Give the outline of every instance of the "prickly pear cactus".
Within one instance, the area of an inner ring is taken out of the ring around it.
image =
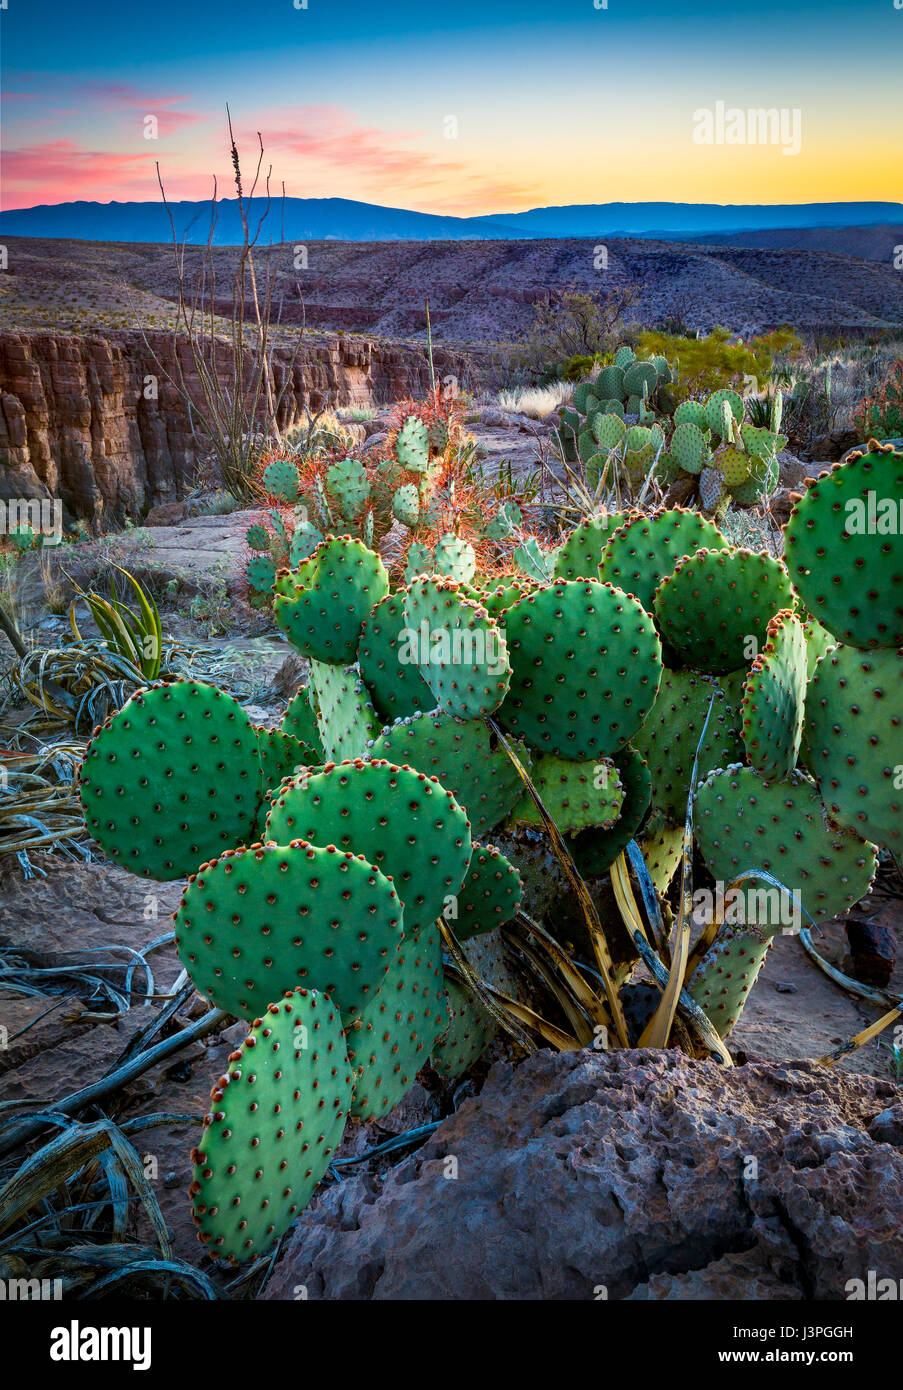
[[[877,649],[868,652],[854,647],[839,645],[829,649],[818,662],[806,696],[806,731],[812,766],[832,820],[889,849],[900,862],[903,855],[903,650]]]
[[[492,714],[501,704],[508,691],[511,673],[504,633],[484,609],[461,597],[458,586],[453,582],[420,577],[412,582],[404,602],[405,623],[418,655],[420,672],[435,697],[436,706],[461,720],[478,719]]]
[[[849,831],[830,828],[823,803],[814,784],[800,772],[793,772],[787,780],[767,782],[752,768],[735,766],[714,772],[698,787],[694,816],[697,844],[716,882],[726,888],[740,873],[764,869],[797,898],[803,910],[820,923],[848,910],[868,892],[876,869],[876,847]],[[741,889],[746,921],[763,927],[793,929],[807,924],[807,918],[793,911],[793,904],[763,878]]]
[[[533,783],[544,806],[561,832],[571,835],[591,827],[610,829],[620,817],[624,794],[616,764],[611,758],[600,758],[585,762],[576,762],[543,753],[535,760],[532,775]],[[544,823],[532,797],[526,790],[511,813],[510,824],[541,828]]]
[[[903,548],[900,541],[900,520],[903,515],[903,454],[872,442],[868,451],[835,466],[811,485],[796,505],[785,530],[785,555],[794,586],[808,612],[844,644],[862,648],[903,646]]]
[[[512,673],[509,693],[498,715],[503,725],[526,740],[534,749],[577,761],[609,756],[625,745],[639,727],[654,702],[662,672],[660,643],[651,619],[636,599],[608,584],[579,580],[552,584],[507,609],[505,623]]]
[[[252,837],[260,800],[261,767],[256,732],[242,706],[214,686],[195,681],[178,681],[140,690],[97,731],[88,745],[80,776],[80,796],[89,830],[115,862],[137,874],[160,880],[177,879],[195,871],[199,863]]]
[[[251,1020],[265,1012],[267,1003],[294,986],[315,987],[329,995],[346,1021],[357,1015],[374,998],[400,946],[403,934],[402,906],[390,881],[373,865],[351,853],[296,840],[282,844],[258,844],[230,852],[205,865],[189,880],[174,921],[178,955],[200,991],[226,1012]]]
[[[270,1251],[309,1201],[341,1139],[352,1095],[352,1078],[339,1013],[326,994],[300,989],[269,1004],[241,1047],[230,1055],[227,1072],[212,1089],[210,1110],[197,1148],[193,1151],[194,1175],[189,1191],[197,1234],[211,1255],[238,1263]]]
[[[466,874],[471,855],[471,834],[466,813],[448,790],[423,772],[377,760],[367,763],[359,761],[328,765],[320,772],[283,784],[266,820],[266,837],[281,844],[300,839],[357,853],[391,879],[404,908],[405,933],[415,934],[442,914],[447,896],[457,894]]]
[[[633,595],[651,614],[656,590],[661,582],[672,573],[679,560],[704,548],[711,549],[726,546],[725,538],[715,525],[694,511],[675,507],[632,516],[615,530],[603,548],[599,570],[599,578]]]
[[[470,862],[465,879],[452,904],[447,907],[444,914],[459,941],[482,935],[504,925],[514,917],[519,909],[523,894],[523,886],[520,873],[499,849],[489,844],[483,845],[473,842]]]
[[[484,721],[460,722],[438,711],[414,714],[383,730],[367,751],[370,756],[412,766],[436,778],[466,810],[476,837],[482,839],[504,820],[521,794],[522,786],[518,773],[504,751],[499,748]],[[519,756],[529,769],[530,761],[524,749],[518,749]]]
[[[413,1084],[418,1071],[428,1061],[432,1047],[448,1023],[439,928],[433,923],[416,933],[406,935],[399,952],[384,981],[379,994],[347,1032],[348,1057],[354,1072],[354,1091],[350,1113],[364,1120],[386,1114],[404,1097]]]
[[[780,780],[788,776],[796,765],[803,727],[807,677],[806,638],[802,623],[791,611],[781,611],[768,625],[768,641],[761,655],[755,659],[744,689],[741,709],[743,738],[749,763],[767,779]]]
[[[277,594],[274,603],[275,620],[297,650],[314,660],[346,665],[355,659],[362,625],[373,605],[389,592],[388,574],[379,556],[359,541],[346,536],[328,538],[315,550],[303,569],[295,572],[300,581],[291,593]]]
[[[768,623],[778,611],[795,607],[789,577],[782,563],[768,555],[742,549],[702,550],[680,560],[671,575],[664,579],[655,594],[654,609],[663,637],[691,666],[715,674],[732,671],[745,664],[766,640]]]

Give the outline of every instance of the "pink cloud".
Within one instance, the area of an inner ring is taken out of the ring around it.
[[[147,197],[153,170],[150,152],[135,155],[87,150],[72,141],[62,139],[6,151],[4,159],[6,206],[30,206],[49,199],[58,202],[85,197],[103,201],[121,197],[124,192]]]

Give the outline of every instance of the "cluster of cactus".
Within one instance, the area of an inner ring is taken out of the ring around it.
[[[703,511],[722,515],[732,501],[742,506],[752,505],[775,490],[779,480],[778,455],[788,441],[780,432],[783,395],[779,391],[773,399],[770,428],[760,427],[744,421],[745,407],[743,399],[735,390],[723,388],[712,393],[704,402],[684,401],[676,409],[668,449],[659,456],[655,471],[656,480],[665,488],[688,476],[696,479],[699,501]]]
[[[404,415],[381,453],[333,458],[312,468],[307,461],[281,456],[268,461],[261,472],[261,487],[275,505],[245,532],[250,555],[245,570],[250,606],[268,609],[277,572],[298,567],[329,534],[348,534],[377,549],[394,525],[400,526],[404,537],[399,546],[408,575],[430,569],[457,579],[470,579],[476,563],[472,546],[449,528],[460,508],[456,503],[456,474],[447,466],[461,440],[461,422],[448,406],[427,411],[427,419],[415,414]],[[518,534],[525,518],[515,499],[492,499],[491,510],[476,508],[469,525],[476,539],[500,546]]]
[[[689,801],[698,848],[717,883],[747,875],[741,914],[714,919],[683,984],[722,1038],[734,1024],[784,916],[772,897],[763,908],[754,891],[779,882],[808,919],[824,920],[847,910],[870,889],[879,846],[903,858],[903,796],[895,770],[903,759],[903,582],[897,537],[843,527],[853,505],[871,491],[903,506],[903,456],[876,446],[825,476],[798,500],[786,532],[787,562],[730,546],[712,521],[680,507],[590,520],[559,550],[550,577],[471,575],[458,581],[428,569],[394,588],[381,558],[361,538],[330,536],[273,583],[275,620],[311,669],[276,731],[255,728],[238,702],[207,684],[180,680],[140,691],[94,735],[79,780],[88,828],[115,862],[158,880],[190,875],[174,926],[180,958],[200,991],[251,1028],[215,1087],[196,1157],[190,1200],[201,1239],[213,1254],[241,1260],[269,1249],[302,1209],[340,1142],[346,1116],[377,1117],[399,1102],[428,1058],[448,1078],[460,1075],[486,1047],[498,1024],[448,967],[442,950],[456,938],[474,968],[510,999],[499,928],[515,916],[542,849],[544,823],[521,778],[526,771],[584,876],[598,878],[636,840],[662,893],[680,861]],[[639,1035],[658,993],[626,983],[621,986]]]
[[[559,432],[566,461],[573,464],[579,458],[587,464],[598,451],[592,444],[599,442],[595,424],[600,417],[615,416],[622,421],[629,418],[643,425],[671,415],[677,404],[674,391],[678,378],[679,367],[660,356],[639,360],[631,347],[623,346],[616,352],[613,363],[602,367],[592,382],[580,384],[575,388],[572,405],[561,410]]]
[[[665,491],[679,483],[678,494],[684,503],[694,496],[705,513],[723,515],[730,503],[749,506],[774,490],[778,481],[777,456],[788,441],[781,433],[782,395],[778,392],[773,399],[770,429],[744,422],[745,402],[736,390],[720,388],[701,401],[689,399],[677,404],[674,391],[678,369],[659,357],[637,362],[631,348],[620,348],[612,365],[602,367],[594,381],[576,386],[572,405],[560,410],[559,437],[564,458],[567,463],[583,462],[588,490],[594,495],[601,481],[612,482],[615,470],[636,491],[651,470],[656,483]]]

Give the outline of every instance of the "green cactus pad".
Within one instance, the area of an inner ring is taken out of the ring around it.
[[[523,511],[513,499],[506,499],[499,507],[495,515],[487,525],[485,533],[490,540],[501,541],[511,538],[524,524]]]
[[[357,657],[361,674],[370,692],[375,709],[383,720],[390,722],[420,710],[432,710],[436,701],[420,670],[419,662],[407,659],[408,647],[404,639],[406,628],[404,606],[407,590],[403,589],[387,596],[375,605],[363,623]]]
[[[510,690],[498,716],[504,726],[538,750],[577,761],[610,756],[632,738],[653,705],[662,673],[660,643],[651,619],[634,598],[608,584],[579,580],[552,584],[507,609],[505,625],[512,671]]]
[[[396,437],[395,454],[398,461],[405,469],[421,473],[427,470],[429,459],[429,433],[427,425],[416,417],[411,416],[404,421]]]
[[[738,486],[748,477],[749,465],[749,456],[733,445],[717,453],[715,460],[715,466],[722,476],[725,484],[730,490]]]
[[[373,606],[388,593],[388,575],[380,557],[359,541],[346,536],[326,539],[306,562],[305,578],[291,596],[277,594],[273,605],[276,622],[299,652],[313,660],[346,665],[355,659],[362,623]]]
[[[542,584],[548,583],[553,574],[559,551],[544,552],[535,537],[531,536],[513,551],[512,560],[529,578]]]
[[[684,827],[680,825],[670,825],[659,821],[654,825],[649,825],[638,842],[654,885],[660,896],[666,894],[676,871],[681,862],[684,836]]]
[[[625,438],[626,429],[622,418],[618,414],[598,412],[593,421],[593,433],[599,449],[604,453],[619,446]]]
[[[788,441],[787,437],[778,434],[766,428],[758,427],[745,422],[741,427],[741,438],[747,455],[761,459],[766,459],[782,450],[786,445]]]
[[[853,457],[817,480],[796,504],[784,532],[786,561],[795,587],[810,614],[842,643],[861,648],[903,646],[903,545],[900,538],[900,519],[903,515],[903,455],[876,447],[871,452]]]
[[[405,1096],[448,1022],[442,964],[441,939],[438,927],[434,923],[413,936],[406,936],[377,996],[346,1034],[348,1056],[355,1074],[351,1114],[363,1120],[386,1114]]]
[[[712,770],[734,764],[743,754],[743,744],[735,730],[733,716],[723,691],[705,677],[686,671],[665,671],[655,704],[633,740],[633,745],[649,767],[653,785],[651,800],[669,825],[684,826],[693,770],[698,751],[698,775],[699,781]]]
[[[476,572],[476,555],[470,543],[453,534],[449,533],[440,537],[435,546],[433,559],[434,573],[462,582],[469,582]]]
[[[769,622],[765,649],[755,660],[745,686],[741,709],[744,744],[748,761],[766,780],[780,780],[787,777],[796,764],[803,725],[807,678],[806,639],[802,623],[791,611],[781,611]]]
[[[393,496],[392,503],[393,516],[406,527],[413,528],[418,524],[421,509],[419,492],[415,484],[410,483],[399,486]]]
[[[424,543],[415,541],[409,546],[406,559],[405,576],[405,584],[409,584],[418,575],[431,573],[433,568],[433,553],[432,548]]]
[[[96,732],[87,747],[80,775],[80,795],[89,831],[115,862],[137,874],[160,880],[178,879],[194,871],[199,863],[250,838],[255,824],[260,794],[260,768],[256,733],[246,713],[236,701],[211,685],[194,681],[178,681],[139,691]]]
[[[619,366],[608,366],[602,368],[594,384],[595,393],[600,400],[604,401],[614,399],[622,401],[626,398],[627,392],[625,388],[625,370]]]
[[[359,459],[349,457],[332,463],[326,470],[326,484],[330,492],[338,497],[343,517],[349,521],[357,517],[370,498],[370,486],[365,466]]]
[[[334,761],[359,757],[380,729],[380,721],[370,701],[368,691],[355,667],[342,668],[324,663],[311,662],[310,677],[313,703],[319,735],[319,741],[326,759]]]
[[[316,715],[312,702],[313,694],[309,686],[300,687],[289,703],[280,725],[282,732],[292,736],[311,749],[317,755],[314,760],[318,763],[326,761],[325,753],[322,747]]]
[[[560,548],[555,564],[555,578],[559,580],[597,579],[603,550],[613,534],[625,519],[626,513],[602,511],[597,515],[586,519],[577,526]]]
[[[246,571],[246,577],[250,588],[259,592],[265,592],[271,590],[276,578],[276,567],[272,559],[267,555],[258,554],[252,557],[248,563]]]
[[[487,717],[499,707],[507,694],[510,680],[510,667],[504,633],[489,617],[486,611],[461,597],[454,582],[421,577],[412,582],[404,602],[406,631],[400,640],[419,657],[420,671],[433,693],[438,707],[463,720]]]
[[[658,383],[658,373],[654,363],[647,361],[639,361],[629,365],[624,374],[624,388],[628,395],[644,396],[644,386],[648,394],[654,391]]]
[[[308,522],[300,522],[294,529],[289,548],[289,563],[294,568],[298,567],[313,554],[324,538],[321,532]]]
[[[723,388],[711,393],[705,404],[705,411],[706,421],[711,432],[725,439],[729,438],[722,407],[725,401],[728,405],[734,419],[740,425],[743,420],[745,407],[742,397],[735,391],[729,388]]]
[[[678,463],[669,452],[665,451],[658,456],[653,475],[655,480],[661,488],[668,488],[681,476],[682,472]]]
[[[456,897],[453,911],[446,909],[445,915],[459,941],[465,941],[504,925],[514,917],[521,904],[523,889],[520,873],[494,845],[474,843],[467,875]]]
[[[756,924],[749,926],[722,925],[716,939],[693,974],[688,984],[688,993],[705,1012],[721,1038],[727,1038],[738,1020],[750,991],[758,976],[777,929]]]
[[[662,580],[671,574],[680,559],[703,548],[719,548],[728,544],[722,534],[712,522],[700,516],[696,511],[676,508],[631,516],[612,535],[602,551],[599,578],[633,595],[651,614],[655,592]]]
[[[840,644],[827,652],[818,662],[806,696],[806,733],[812,766],[832,820],[889,849],[899,862],[903,862],[903,696],[903,649],[880,648],[867,652]]]
[[[195,984],[221,1010],[251,1020],[261,1015],[269,1002],[301,984],[329,995],[347,1021],[374,999],[403,937],[402,905],[389,879],[361,856],[296,840],[233,850],[202,866],[190,880],[174,918],[178,956]]]
[[[803,625],[806,642],[807,668],[807,678],[811,680],[817,664],[821,657],[838,644],[836,638],[815,619],[807,618]]]
[[[300,495],[297,465],[289,460],[274,460],[265,467],[262,480],[265,491],[272,497],[286,503],[296,503]]]
[[[700,474],[710,455],[709,447],[706,437],[698,426],[690,421],[684,421],[675,428],[670,445],[670,452],[682,469],[695,475]]]
[[[573,834],[591,827],[610,829],[620,816],[624,795],[617,767],[613,759],[601,758],[587,762],[574,762],[543,753],[535,760],[532,775],[534,785],[546,810],[562,833]],[[523,825],[540,829],[544,823],[532,797],[527,790],[512,810],[510,821],[513,826]]]
[[[869,890],[876,868],[876,848],[849,831],[829,828],[823,803],[813,783],[800,772],[793,772],[787,780],[766,783],[753,768],[735,766],[712,773],[697,789],[694,822],[697,844],[714,879],[725,888],[741,873],[764,869],[793,894],[816,922],[826,921],[849,909]],[[792,904],[764,880],[741,888],[747,922],[773,928],[808,925],[805,916],[793,923]]]
[[[432,711],[398,721],[373,742],[369,751],[373,758],[386,758],[395,763],[408,765],[437,778],[466,810],[475,837],[482,839],[507,816],[521,793],[522,785],[519,775],[504,750],[496,746],[488,726],[481,721],[458,722],[447,715]],[[530,761],[524,749],[518,749],[518,757],[529,769]]]
[[[199,1145],[192,1153],[194,1175],[189,1191],[198,1237],[211,1255],[241,1262],[270,1251],[310,1199],[342,1137],[352,1092],[352,1078],[338,1011],[325,995],[301,989],[271,1005],[254,1024],[245,1043],[229,1057],[228,1073],[215,1084]]]
[[[581,832],[571,840],[569,847],[579,872],[585,877],[596,877],[604,874],[635,835],[644,819],[651,803],[653,783],[651,774],[643,757],[629,746],[616,755],[614,761],[623,790],[623,800],[619,817],[614,826],[607,830],[595,828]]]
[[[415,934],[442,914],[447,896],[457,894],[466,874],[471,854],[471,833],[466,814],[451,793],[424,772],[379,760],[328,765],[323,771],[285,783],[273,803],[266,823],[266,836],[281,844],[297,838],[361,854],[391,879],[404,907],[405,933]]]
[[[270,540],[269,531],[261,524],[253,524],[246,530],[246,542],[251,549],[258,551],[265,552],[269,552]]]
[[[496,587],[484,590],[480,595],[480,601],[492,620],[503,625],[506,610],[538,587],[536,582],[528,579],[506,576],[503,582]]]
[[[323,761],[315,748],[284,732],[255,726],[261,769],[261,797],[265,796],[268,790],[276,789],[284,778],[295,775],[300,767],[316,766]]]
[[[636,360],[636,354],[633,349],[627,346],[623,346],[616,351],[614,358],[614,364],[619,367],[625,370]]]
[[[675,410],[673,418],[675,427],[685,423],[691,423],[701,431],[708,430],[705,407],[702,403],[697,401],[688,400],[681,403]]]
[[[575,387],[573,395],[573,403],[574,409],[582,415],[587,414],[588,398],[593,393],[591,383],[580,383]]]
[[[795,608],[789,577],[781,562],[768,555],[741,549],[704,549],[679,561],[673,573],[661,583],[655,595],[654,610],[662,636],[689,665],[714,674],[736,670],[766,641],[768,622],[779,610]]]

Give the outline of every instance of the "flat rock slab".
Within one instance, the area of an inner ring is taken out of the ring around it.
[[[903,1151],[876,1136],[897,1134],[892,1118],[868,1127],[902,1100],[900,1089],[890,1081],[828,1071],[811,1064],[753,1065],[727,1070],[667,1052],[553,1054],[545,1050],[517,1065],[497,1063],[480,1095],[464,1104],[416,1154],[382,1177],[361,1174],[322,1194],[300,1219],[264,1295],[270,1299],[294,1299],[303,1285],[309,1298],[401,1300],[742,1298],[844,1300],[849,1279],[903,1276]]]

